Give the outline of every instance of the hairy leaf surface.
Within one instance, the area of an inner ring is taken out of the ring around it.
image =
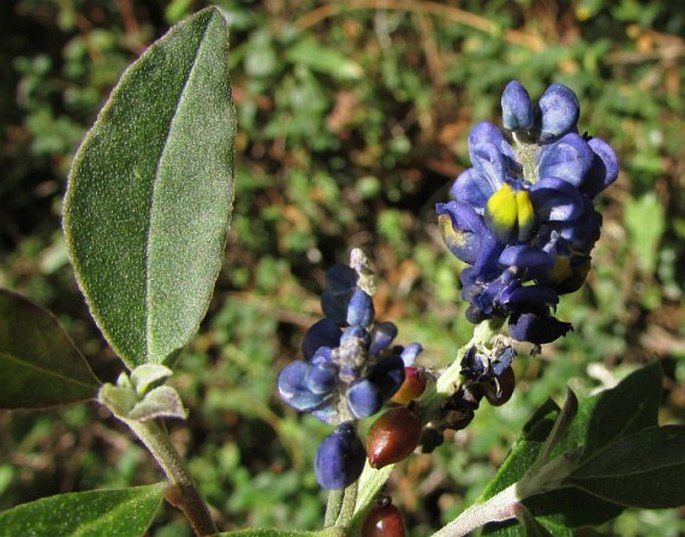
[[[206,311],[221,264],[233,201],[233,149],[235,133],[235,115],[231,97],[228,67],[228,35],[225,20],[217,8],[209,8],[173,28],[127,69],[78,151],[71,171],[64,207],[64,229],[71,261],[92,313],[104,335],[129,368],[146,363],[170,363],[179,349],[194,335]]]

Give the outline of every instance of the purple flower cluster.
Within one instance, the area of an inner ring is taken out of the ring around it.
[[[577,290],[584,281],[590,266],[591,252],[600,234],[601,216],[592,206],[596,196],[618,177],[618,162],[613,149],[600,139],[578,134],[579,103],[574,91],[560,84],[550,85],[534,106],[524,86],[513,80],[506,86],[501,99],[504,130],[487,121],[476,125],[468,137],[469,153],[472,165],[457,178],[451,189],[454,200],[436,205],[442,236],[453,254],[470,266],[461,272],[462,297],[470,303],[465,316],[474,323],[493,318],[508,319],[510,335],[515,339],[539,344],[553,341],[571,329],[571,325],[556,318],[553,313],[561,294]]]
[[[360,475],[366,453],[354,429],[354,421],[376,414],[401,386],[405,378],[405,366],[411,365],[422,348],[416,343],[404,347],[392,345],[398,331],[392,322],[374,322],[375,314],[372,298],[374,284],[364,254],[359,250],[352,250],[350,266],[334,265],[326,274],[327,284],[321,299],[324,318],[316,323],[306,332],[302,345],[304,359],[291,362],[281,372],[278,379],[279,394],[284,401],[297,410],[311,413],[321,421],[337,426],[334,432],[323,440],[319,448],[315,464],[317,479],[322,487],[328,489],[344,488],[356,480]]]

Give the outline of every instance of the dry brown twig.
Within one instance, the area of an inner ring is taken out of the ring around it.
[[[497,33],[501,30],[496,24],[486,18],[458,8],[430,1],[413,1],[399,2],[395,0],[351,0],[344,3],[335,2],[323,5],[304,15],[295,22],[295,26],[301,30],[309,28],[332,16],[355,10],[388,10],[405,11],[423,15],[431,15],[473,28],[488,33]],[[537,36],[515,30],[505,29],[502,33],[503,38],[510,43],[522,46],[534,51],[539,51],[544,48],[545,42]]]

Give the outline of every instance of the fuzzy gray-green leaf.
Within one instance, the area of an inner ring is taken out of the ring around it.
[[[233,148],[235,133],[235,115],[231,97],[228,67],[228,35],[225,20],[217,8],[208,8],[176,27],[149,48],[137,62],[127,69],[79,150],[71,172],[64,207],[64,229],[72,264],[93,316],[110,344],[130,368],[146,363],[169,363],[194,334],[206,311],[222,259],[233,200]]]
[[[164,483],[119,490],[100,490],[56,495],[20,505],[0,514],[0,537],[16,537],[20,536],[43,537],[67,536],[72,537],[102,536],[115,537],[139,537],[144,534],[157,512],[163,498],[165,487]]]

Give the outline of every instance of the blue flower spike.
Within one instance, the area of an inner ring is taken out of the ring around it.
[[[405,363],[414,361],[422,349],[417,342],[405,347],[393,343],[399,332],[396,325],[390,321],[376,322],[372,297],[376,287],[375,278],[368,259],[362,251],[356,249],[351,252],[349,265],[335,265],[326,273],[326,287],[322,293],[321,301],[324,317],[308,329],[302,341],[303,360],[297,360],[284,367],[278,378],[278,391],[281,398],[298,411],[308,412],[321,421],[337,427],[334,432],[323,440],[317,453],[315,464],[316,475],[321,486],[326,489],[338,489],[346,487],[358,478],[365,460],[365,450],[355,431],[354,422],[378,413],[402,385],[405,379]]]
[[[535,106],[520,81],[512,81],[506,85],[501,100],[504,130],[489,122],[478,123],[467,138],[472,166],[458,176],[450,190],[453,200],[435,205],[441,234],[450,251],[469,266],[461,271],[462,298],[470,303],[466,311],[467,320],[476,323],[495,318],[509,321],[509,335],[515,339],[539,344],[551,342],[564,335],[571,329],[571,325],[555,318],[554,311],[560,295],[577,290],[583,283],[590,267],[591,252],[600,235],[601,216],[594,208],[595,197],[618,178],[618,161],[612,147],[602,140],[578,134],[579,103],[574,91],[561,84],[551,84]]]

